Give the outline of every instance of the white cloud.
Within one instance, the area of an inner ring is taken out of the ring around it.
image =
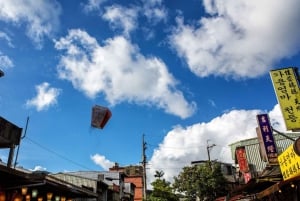
[[[119,4],[114,4],[111,6],[104,7],[104,4],[107,0],[89,0],[83,7],[84,12],[88,13],[94,11],[98,11],[102,18],[103,19],[109,22],[110,27],[115,31],[117,30],[121,30],[123,35],[130,39],[131,32],[138,28],[142,28],[146,35],[146,38],[151,39],[155,33],[153,26],[160,22],[166,22],[168,14],[167,9],[163,5],[161,0],[143,0],[140,2],[133,2],[129,4],[126,7]],[[140,27],[138,27],[138,22],[145,19],[149,22],[146,26],[143,24],[139,24]],[[101,7],[102,5],[104,8],[104,12],[103,12]]]
[[[131,102],[139,104],[150,105],[163,109],[168,113],[184,118],[191,116],[195,110],[195,105],[186,101],[181,91],[176,89],[177,82],[169,72],[166,66],[159,58],[153,57],[146,57],[140,54],[138,48],[123,37],[119,37],[111,38],[105,41],[103,46],[100,46],[96,40],[84,31],[80,30],[71,30],[67,36],[55,42],[55,48],[59,50],[66,50],[65,54],[61,56],[60,62],[58,68],[59,78],[71,81],[76,89],[82,91],[89,97],[93,98],[102,92],[105,96],[107,101],[113,105],[125,101]]]
[[[113,167],[114,163],[115,162],[112,162],[105,158],[106,157],[98,154],[94,154],[96,155],[91,156],[92,161],[94,161],[94,163],[100,166],[105,170],[107,170],[112,167]]]
[[[203,160],[208,160],[207,145],[216,144],[210,151],[210,158],[213,160],[217,159],[219,161],[230,163],[235,163],[231,157],[231,153],[229,145],[235,142],[246,139],[256,137],[256,130],[257,124],[256,115],[260,113],[265,113],[265,111],[257,110],[233,110],[213,119],[209,122],[205,123],[198,123],[187,127],[177,126],[173,129],[169,131],[159,146],[155,149],[153,154],[148,163],[148,171],[147,175],[149,184],[155,179],[153,176],[156,170],[160,170],[164,171],[164,178],[169,181],[173,182],[173,177],[178,175],[181,170],[184,166],[190,165],[192,161]],[[284,127],[281,113],[277,104],[269,114],[272,125],[279,130],[283,131]]]
[[[1,69],[14,67],[14,64],[12,60],[6,55],[4,55],[0,50],[0,67]],[[12,48],[15,46],[12,43],[12,41],[10,37],[4,32],[0,31],[0,39],[6,40],[4,41],[7,42],[8,46]]]
[[[48,109],[51,106],[56,104],[57,102],[57,98],[61,91],[60,89],[50,87],[49,83],[44,82],[44,83],[41,84],[36,86],[37,94],[37,96],[31,99],[26,101],[26,106],[31,107],[36,107],[37,111],[40,111]]]
[[[47,169],[43,167],[38,165],[39,166],[36,166],[32,169],[29,170],[33,171],[46,171]]]
[[[211,106],[215,108],[217,107],[215,101],[211,99],[208,100],[208,101]]]
[[[142,14],[145,15],[149,22],[156,23],[161,22],[159,21],[163,21],[165,22],[167,18],[168,13],[166,9],[162,4],[162,1],[160,0],[142,0],[144,5],[143,6]]]
[[[96,11],[100,10],[100,6],[106,1],[108,0],[88,0],[88,1],[84,6],[83,8],[86,13],[87,11],[87,13],[92,11]]]
[[[45,36],[51,36],[55,30],[59,27],[59,16],[61,12],[61,7],[56,1],[48,0],[41,1],[31,0],[23,1],[25,0],[16,0],[12,1],[0,0],[0,20],[13,23],[15,25],[19,25],[25,22],[26,26],[26,33],[31,40],[33,40],[37,48],[41,48],[43,40]]]
[[[12,41],[10,37],[4,32],[0,31],[0,39],[3,39],[7,42],[8,46],[13,48],[14,46],[12,43]]]
[[[112,5],[114,6],[107,7],[105,8],[105,12],[102,18],[108,21],[112,27],[113,29],[117,29],[121,28],[123,30],[123,34],[128,37],[129,37],[130,32],[134,30],[135,29],[137,25],[138,9],[136,8],[126,8],[122,6],[118,5]]]
[[[13,61],[6,55],[3,55],[0,51],[0,67],[1,69],[5,68],[9,68],[14,67]]]
[[[269,115],[270,121],[274,128],[278,130],[278,131],[282,131],[282,132],[286,130],[287,129],[285,124],[282,112],[280,107],[278,103],[273,109],[273,110],[269,112]]]
[[[200,77],[204,77],[212,75],[237,78],[246,77],[256,77],[265,73],[270,70],[275,63],[284,58],[287,58],[299,52],[300,42],[300,26],[299,28],[300,15],[299,11],[300,7],[298,0],[280,0],[275,2],[271,0],[255,0],[251,1],[245,0],[238,1],[232,0],[227,1],[217,0],[205,0],[204,4],[207,14],[212,15],[209,17],[202,17],[199,21],[197,25],[189,25],[184,23],[182,18],[178,18],[178,24],[170,39],[172,45],[175,49],[178,55],[186,61],[191,71]]]

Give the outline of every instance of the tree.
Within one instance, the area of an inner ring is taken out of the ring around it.
[[[163,177],[164,175],[164,173],[161,169],[160,171],[156,170],[155,173],[154,177],[157,177],[159,179]]]
[[[220,196],[226,195],[227,190],[226,189],[226,180],[221,171],[221,167],[219,163],[214,163],[210,165],[209,163],[199,165],[189,166],[184,167],[182,171],[178,176],[174,178],[173,188],[179,192],[185,194],[186,198],[190,201],[194,201],[198,197],[200,200],[211,201]]]
[[[150,184],[153,186],[153,190],[148,198],[149,201],[177,201],[179,200],[173,192],[173,190],[170,182],[168,182],[164,179],[161,179],[161,178],[164,174],[164,172],[162,171],[156,171],[154,176],[158,178]]]

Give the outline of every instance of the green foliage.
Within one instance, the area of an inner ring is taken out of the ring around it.
[[[162,171],[156,171],[155,177],[159,177],[155,181],[151,183],[153,187],[153,190],[147,200],[150,201],[177,201],[179,200],[173,192],[170,182],[168,182],[164,179],[161,179],[161,178],[164,174],[164,172]]]
[[[201,200],[211,201],[220,196],[226,195],[226,180],[221,171],[220,165],[214,162],[211,166],[207,163],[193,166],[184,167],[181,173],[176,177],[174,177],[174,181],[173,188],[179,192],[185,194],[187,200],[192,201],[196,200],[197,196]]]
[[[156,178],[161,179],[164,175],[164,173],[161,169],[160,171],[156,170],[155,173],[154,177],[158,177]]]

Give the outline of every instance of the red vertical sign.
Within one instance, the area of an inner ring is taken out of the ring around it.
[[[246,155],[245,147],[237,147],[236,150],[236,155],[240,170],[240,171],[244,173],[249,171],[249,167]]]

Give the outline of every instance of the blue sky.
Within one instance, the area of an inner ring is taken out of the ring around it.
[[[168,181],[177,175],[183,166],[189,165],[191,161],[207,159],[206,144],[217,144],[211,151],[211,159],[233,163],[228,145],[239,140],[256,136],[256,115],[260,113],[268,113],[274,126],[281,131],[286,131],[269,74],[269,70],[292,66],[299,67],[300,33],[299,23],[300,19],[299,9],[300,5],[297,0],[255,1],[240,0],[236,1],[206,0],[173,1],[155,0],[117,1],[99,0],[66,1],[50,0],[39,1],[33,0],[0,0],[0,69],[5,72],[5,76],[0,78],[0,115],[20,127],[25,128],[28,116],[29,120],[27,132],[19,148],[18,165],[31,170],[45,170],[51,172],[86,170],[106,170],[116,162],[123,166],[140,164],[142,152],[142,137],[144,133],[147,144],[148,174],[148,182],[152,181],[155,170],[163,170]],[[94,105],[101,105],[110,108],[112,116],[103,130],[91,128],[91,110]],[[8,149],[1,149],[0,158],[7,162]]]

